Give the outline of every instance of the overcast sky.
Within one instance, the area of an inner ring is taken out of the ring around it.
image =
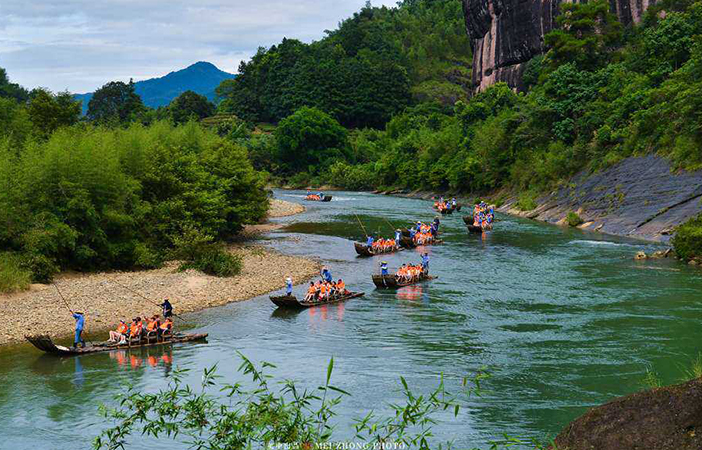
[[[55,91],[68,90],[77,93],[89,92],[111,80],[145,79],[164,75],[199,61],[209,61],[227,72],[236,72],[240,61],[251,57],[259,46],[269,46],[278,42],[284,37],[300,39],[306,42],[321,38],[325,29],[334,29],[340,21],[361,8],[366,0],[67,0],[0,0],[0,67],[5,67],[11,80],[28,88],[47,87]],[[397,0],[373,0],[373,6],[394,6]]]

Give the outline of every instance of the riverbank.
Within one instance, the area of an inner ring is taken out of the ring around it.
[[[674,228],[702,212],[702,172],[672,171],[667,159],[654,155],[627,158],[612,166],[594,173],[583,171],[554,191],[533,197],[534,209],[526,211],[517,208],[523,194],[507,191],[498,192],[481,197],[498,203],[497,211],[508,214],[558,225],[566,225],[568,213],[577,214],[583,222],[578,227],[586,230],[656,242],[667,243],[674,233]],[[379,193],[415,198],[430,199],[439,194],[421,191],[393,190]],[[459,196],[459,202],[469,204],[476,199],[474,195],[469,197]],[[443,193],[447,198],[453,194]]]
[[[179,261],[170,261],[160,269],[131,272],[114,272],[87,274],[65,273],[58,276],[54,282],[73,310],[86,312],[86,331],[89,339],[104,340],[107,330],[112,329],[120,319],[130,319],[136,316],[145,316],[161,312],[155,304],[168,297],[179,315],[238,301],[246,300],[284,287],[284,277],[290,274],[298,285],[319,273],[320,263],[311,259],[285,255],[251,242],[232,244],[227,250],[242,258],[243,268],[241,274],[227,279],[210,276],[194,270],[178,271]],[[34,284],[29,291],[0,295],[0,323],[5,324],[0,331],[0,346],[23,341],[26,334],[46,333],[54,337],[70,337],[75,324],[54,285]],[[269,214],[271,218],[288,216],[305,211],[303,206],[274,199]],[[275,228],[277,224],[261,224],[252,227],[270,226]],[[247,232],[250,237],[266,230],[255,232]],[[146,300],[133,292],[141,294],[151,301]]]

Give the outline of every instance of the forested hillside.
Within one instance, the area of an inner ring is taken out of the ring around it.
[[[60,270],[70,269],[83,271],[158,267],[168,259],[183,260],[183,268],[195,267],[209,274],[230,275],[240,270],[239,261],[221,248],[221,244],[241,230],[244,224],[257,222],[265,216],[268,206],[264,177],[253,169],[244,148],[217,133],[227,134],[226,123],[213,131],[195,121],[214,112],[214,105],[194,92],[185,92],[168,107],[155,111],[145,107],[131,84],[112,82],[97,91],[90,104],[89,119],[81,119],[80,104],[67,92],[57,94],[41,89],[28,91],[8,80],[5,71],[0,71],[0,292],[26,289],[30,282],[47,282]]]
[[[401,188],[486,193],[502,187],[536,191],[552,187],[582,168],[598,169],[631,155],[656,152],[670,157],[678,168],[694,169],[702,166],[700,110],[702,99],[702,3],[687,0],[662,2],[650,8],[640,26],[626,29],[617,22],[604,1],[562,6],[568,13],[559,16],[559,28],[546,36],[549,52],[530,61],[525,74],[526,93],[516,93],[501,83],[476,96],[415,95],[406,97],[403,90],[384,90],[379,97],[388,113],[377,115],[368,112],[353,119],[347,115],[343,101],[320,100],[315,90],[310,101],[295,95],[294,84],[254,84],[260,91],[249,90],[247,71],[264,74],[267,80],[275,80],[282,71],[262,62],[278,52],[277,47],[261,53],[245,68],[242,78],[221,85],[220,92],[229,93],[229,108],[244,117],[256,120],[277,120],[299,104],[317,108],[346,126],[369,127],[350,131],[348,140],[335,146],[349,146],[350,151],[330,152],[328,158],[302,171],[277,157],[278,148],[253,145],[253,156],[261,168],[270,162],[268,170],[296,184],[332,184],[350,189]],[[354,54],[375,53],[396,35],[382,18],[413,17],[412,21],[446,13],[445,25],[419,26],[430,36],[436,35],[428,30],[453,30],[460,25],[459,0],[407,3],[395,10],[365,9],[313,48],[346,36],[364,36]],[[459,48],[452,34],[436,34],[444,39],[441,53],[425,51],[421,30],[401,48],[394,55],[439,55],[443,56],[411,59],[406,68],[408,89],[417,94],[433,84],[456,87],[439,67],[448,68]],[[322,82],[296,72],[302,81],[315,85]],[[374,34],[360,32],[367,29],[382,30]],[[262,103],[247,103],[246,99],[262,99]],[[289,105],[274,111],[272,105]],[[449,10],[457,14],[451,22]]]
[[[367,6],[351,18],[343,20],[337,30],[327,31],[327,37],[310,44],[288,39],[268,49],[261,49],[250,61],[241,64],[238,78],[223,82],[216,91],[223,99],[220,109],[250,121],[277,122],[304,106],[319,108],[331,115],[344,126],[382,128],[391,117],[415,102],[435,102],[451,108],[455,101],[466,97],[470,83],[470,44],[464,28],[460,0],[436,1],[406,0],[397,8],[374,8]]]

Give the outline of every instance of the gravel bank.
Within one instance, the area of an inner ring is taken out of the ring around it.
[[[220,278],[206,275],[194,270],[178,272],[178,262],[170,262],[160,269],[134,272],[118,272],[87,274],[64,273],[56,278],[55,283],[72,308],[86,313],[86,332],[89,338],[96,341],[106,339],[106,331],[115,327],[119,319],[130,319],[138,315],[144,317],[161,311],[153,304],[168,296],[178,314],[194,311],[252,298],[284,287],[284,277],[291,274],[296,284],[300,284],[319,273],[320,265],[317,261],[299,257],[285,255],[264,247],[248,244],[230,246],[230,251],[241,256],[243,261],[243,269],[240,275],[230,278]],[[74,321],[54,286],[37,284],[29,290],[21,293],[0,295],[0,322],[5,325],[0,331],[0,345],[24,341],[25,334],[46,333],[55,337],[71,337],[74,327]],[[303,211],[304,207],[275,199],[271,209],[271,218]],[[120,284],[149,298],[150,302],[124,288]]]

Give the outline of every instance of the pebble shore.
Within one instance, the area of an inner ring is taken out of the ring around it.
[[[107,339],[107,330],[114,328],[120,319],[129,320],[136,316],[146,316],[161,312],[155,304],[168,297],[179,315],[252,298],[284,287],[284,277],[289,274],[298,285],[319,273],[320,263],[310,259],[282,254],[268,248],[245,242],[230,246],[228,251],[241,256],[243,264],[242,274],[229,278],[221,278],[207,275],[194,270],[178,272],[178,261],[168,262],[164,267],[154,270],[84,274],[65,273],[56,277],[55,284],[72,309],[86,313],[86,332],[90,340],[98,341]],[[34,284],[29,291],[12,294],[0,294],[0,321],[5,325],[0,331],[0,346],[23,341],[25,335],[43,333],[60,338],[71,336],[74,328],[74,320],[54,285]],[[273,199],[268,217],[290,216],[304,211],[304,206]],[[254,235],[272,228],[275,224],[254,225],[249,234]],[[149,301],[134,293],[134,291],[146,297]]]

